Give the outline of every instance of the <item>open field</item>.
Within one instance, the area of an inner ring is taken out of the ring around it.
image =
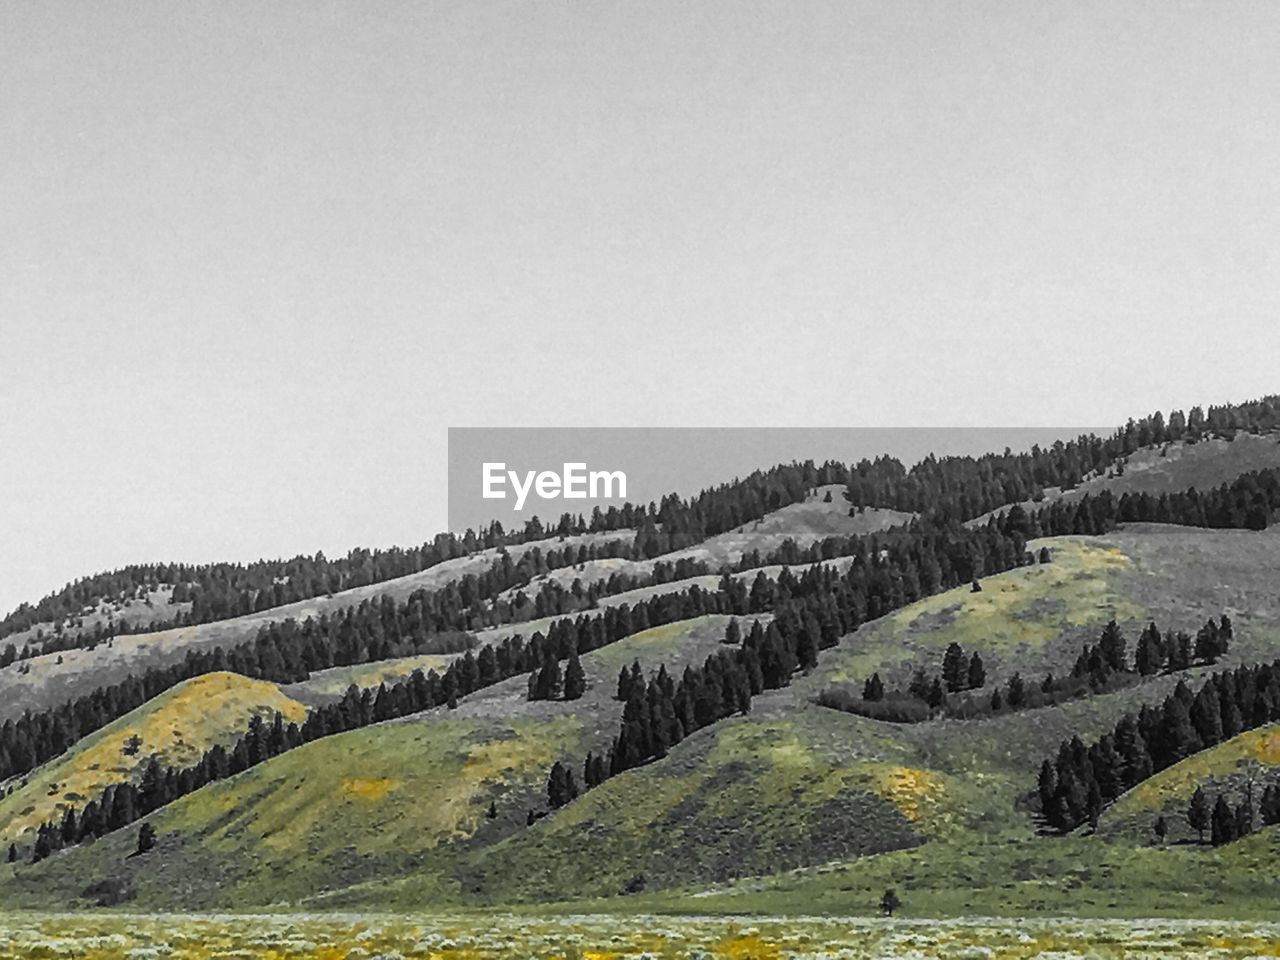
[[[449,960],[734,960],[958,960],[1132,958],[1217,958],[1223,960],[1276,956],[1280,945],[1280,924],[1162,920],[1094,921],[1063,919],[1011,922],[985,918],[949,922],[841,917],[758,918],[580,915],[533,917],[498,914],[486,917],[376,916],[361,917],[148,915],[0,916],[0,958],[82,957],[86,960],[202,960],[258,957],[336,960],[343,958]]]

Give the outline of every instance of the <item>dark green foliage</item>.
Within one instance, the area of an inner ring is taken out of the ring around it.
[[[148,822],[143,824],[139,830],[136,849],[136,853],[140,855],[144,854],[153,849],[156,843],[156,833],[154,827]]]
[[[963,650],[958,643],[952,642],[948,646],[944,655],[942,667],[942,678],[948,692],[958,692],[968,687],[968,663]]]
[[[974,652],[969,661],[966,674],[966,685],[968,689],[979,689],[986,685],[986,672],[982,659],[978,653]]]
[[[927,457],[909,469],[890,456],[861,461],[850,468],[846,499],[855,507],[880,507],[920,513],[941,512],[966,520],[1020,501],[1035,500],[1048,485],[1074,489],[1088,476],[1114,468],[1122,474],[1124,458],[1140,448],[1173,441],[1193,440],[1207,433],[1225,433],[1236,430],[1261,431],[1272,429],[1280,418],[1280,395],[1242,404],[1213,407],[1194,418],[1173,410],[1166,419],[1160,412],[1127,424],[1105,440],[1091,434],[1047,448],[1035,446],[1026,454],[1007,451],[975,457]],[[1025,540],[1035,535],[1052,535],[1038,523],[1040,511],[1018,519],[1019,535]],[[1240,510],[1239,522],[1230,526],[1245,526],[1245,519],[1261,524],[1267,516],[1260,507]]]
[[[852,690],[836,685],[823,690],[817,695],[817,703],[822,706],[882,721],[896,723],[919,723],[931,719],[933,712],[927,703],[922,700],[897,694],[893,696],[884,696],[876,701],[856,696]]]
[[[880,902],[880,908],[883,915],[888,916],[892,916],[902,905],[901,901],[894,889],[890,888],[885,891]]]
[[[1041,796],[1042,809],[1050,825],[1068,831],[1089,819],[1089,813],[1070,792],[1078,785],[1087,791],[1096,787],[1102,803],[1108,803],[1146,778],[1199,751],[1217,745],[1242,731],[1280,720],[1280,660],[1270,664],[1247,666],[1209,676],[1195,694],[1183,681],[1158,706],[1144,705],[1138,713],[1124,716],[1112,730],[1086,749],[1077,737],[1062,744],[1054,762],[1057,785],[1053,797]],[[1188,812],[1188,822],[1200,833],[1211,825],[1209,808],[1201,790],[1196,792]],[[1252,808],[1247,813],[1252,823]]]
[[[566,765],[557,761],[550,770],[547,789],[548,803],[551,809],[557,809],[569,803],[579,795],[579,788],[572,770]]]
[[[563,694],[565,700],[576,700],[582,697],[586,689],[586,679],[584,670],[576,651],[566,665],[563,682]]]
[[[884,685],[878,673],[873,673],[871,677],[866,680],[863,691],[863,700],[874,702],[883,700],[885,692]]]

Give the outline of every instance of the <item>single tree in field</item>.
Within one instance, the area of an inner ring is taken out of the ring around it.
[[[490,820],[497,819],[496,801],[491,801],[485,816]]]
[[[1051,562],[1051,554],[1049,548],[1046,546],[1041,548],[1039,555],[1039,562],[1042,564]]]
[[[900,899],[893,888],[885,890],[880,902],[880,909],[885,916],[892,916],[896,910],[900,908],[902,904]]]
[[[1167,836],[1168,830],[1168,826],[1164,816],[1160,814],[1157,818],[1153,826],[1153,831],[1157,839],[1157,843],[1163,845]]]
[[[143,854],[154,848],[156,841],[156,833],[153,826],[149,823],[144,823],[139,830],[136,853]]]
[[[971,592],[973,593],[982,592],[982,588],[978,579],[974,578],[971,583]]]
[[[729,645],[738,645],[741,641],[741,630],[737,619],[733,618],[729,622],[726,628],[725,635],[722,642]]]
[[[1201,788],[1197,787],[1190,800],[1186,816],[1189,826],[1197,831],[1199,843],[1203,843],[1203,833],[1210,825],[1210,807],[1206,796]]]

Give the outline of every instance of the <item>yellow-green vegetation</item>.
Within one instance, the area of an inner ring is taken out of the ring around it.
[[[140,779],[142,770],[154,755],[165,766],[180,768],[197,763],[205,751],[217,743],[230,747],[244,732],[254,714],[269,721],[278,711],[287,722],[301,723],[306,717],[306,707],[282,693],[275,684],[221,671],[185,681],[80,741],[72,749],[20,780],[11,793],[0,800],[0,840],[8,844],[45,821],[59,817],[67,807],[79,809],[111,784]]]
[[[1250,777],[1269,782],[1267,768],[1280,765],[1280,725],[1274,724],[1242,733],[1210,749],[1196,753],[1137,785],[1123,795],[1104,812],[1100,828],[1105,834],[1127,828],[1148,833],[1156,816],[1164,814],[1177,835],[1194,833],[1180,821],[1197,786],[1210,790],[1216,784],[1224,788],[1242,786]],[[1255,804],[1261,793],[1261,782],[1256,790]]]
[[[485,816],[490,801],[501,802],[503,828],[524,819],[528,807],[544,785],[547,770],[557,758],[576,751],[582,727],[574,718],[518,719],[500,723],[432,716],[425,720],[384,724],[321,739],[172,804],[153,820],[159,833],[178,833],[200,847],[200,859],[218,862],[223,883],[235,888],[232,898],[205,889],[221,903],[268,903],[300,898],[382,872],[401,873],[421,855],[473,837],[482,828],[499,825]]]
[[[951,832],[987,808],[981,792],[950,777],[911,767],[901,744],[878,735],[872,722],[799,704],[787,717],[736,718],[699,732],[675,747],[667,758],[614,777],[540,823],[479,852],[469,863],[478,893],[491,902],[573,898],[753,875],[916,845],[925,838]],[[334,904],[369,904],[413,897],[412,889],[380,890],[375,887]]]
[[[207,916],[23,915],[0,917],[0,958],[75,957],[91,960],[210,960],[215,957],[332,960],[354,957],[417,958],[424,960],[725,960],[877,960],[896,957],[930,960],[1057,958],[1199,958],[1209,956],[1225,960],[1274,956],[1280,925],[1262,922],[1027,920],[1010,922],[988,919],[937,922],[906,919],[743,918],[576,915],[537,917],[502,914],[481,916],[332,917],[309,915]]]
[[[412,656],[332,668],[315,672],[307,680],[282,686],[283,690],[289,695],[309,702],[313,700],[328,701],[341,697],[352,684],[362,687],[376,687],[383,683],[391,684],[409,676],[415,670],[444,672],[457,654],[421,654]]]
[[[1053,562],[1022,567],[982,579],[980,592],[974,593],[967,584],[917,601],[861,629],[854,643],[844,645],[822,663],[817,676],[824,681],[863,680],[873,672],[901,676],[906,664],[939,654],[953,641],[968,651],[980,651],[992,664],[998,660],[1043,662],[1042,653],[1066,636],[1115,618],[1121,622],[1140,619],[1146,614],[1129,597],[1117,579],[1132,566],[1130,558],[1113,544],[1096,538],[1064,537],[1032,542],[1033,547],[1049,546]],[[941,664],[929,661],[935,672]]]

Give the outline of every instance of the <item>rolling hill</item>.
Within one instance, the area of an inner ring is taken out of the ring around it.
[[[1173,820],[1196,784],[1238,789],[1242,761],[1280,765],[1274,725],[1249,731],[1143,781],[1103,811],[1096,829],[1049,836],[1035,800],[1039,765],[1074,735],[1091,744],[1121,718],[1216,670],[1280,658],[1280,526],[1255,531],[1134,522],[1103,531],[1014,541],[1043,563],[1015,556],[995,573],[951,576],[949,587],[913,599],[889,570],[921,545],[926,519],[875,507],[851,515],[838,487],[817,487],[804,499],[740,528],[650,560],[597,560],[547,573],[523,589],[653,572],[654,563],[696,558],[718,571],[603,597],[582,623],[609,607],[718,594],[721,566],[795,543],[875,535],[877,551],[788,568],[776,564],[732,573],[743,633],[757,619],[781,636],[806,635],[802,598],[825,582],[888,585],[904,602],[824,642],[812,663],[681,738],[668,750],[609,777],[557,809],[548,806],[548,772],[557,760],[580,772],[585,755],[608,753],[625,717],[615,695],[618,673],[636,660],[649,678],[662,666],[675,680],[716,654],[744,658],[744,647],[723,642],[732,617],[722,610],[643,627],[582,655],[587,690],[580,699],[530,700],[527,670],[472,690],[455,703],[318,737],[171,801],[145,818],[159,838],[154,848],[136,856],[137,823],[42,859],[0,868],[0,896],[14,906],[66,908],[91,904],[104,884],[133,910],[297,909],[348,910],[494,907],[661,912],[867,913],[887,886],[897,888],[915,914],[1262,915],[1280,892],[1280,879],[1265,866],[1278,841],[1272,828],[1214,850],[1185,842],[1153,845],[1149,824],[1161,812]],[[278,686],[219,673],[189,680],[78,743],[0,800],[0,838],[22,838],[67,805],[137,773],[151,753],[173,766],[193,762],[210,743],[227,743],[252,712],[281,712],[293,721],[342,703],[347,687],[388,688],[422,670],[444,675],[473,658],[426,654],[314,671],[309,680]],[[493,561],[478,555],[412,577],[236,620],[115,640],[113,647],[30,660],[31,672],[0,671],[9,716],[226,637],[248,637],[262,623],[446,582]],[[986,708],[994,691],[1070,676],[1082,650],[1113,620],[1132,647],[1146,623],[1188,632],[1225,613],[1235,625],[1230,648],[1219,661],[1124,675],[1044,706]],[[1275,436],[1163,444],[1128,454],[1121,468],[1024,507],[1081,504],[1086,493],[1164,493],[1218,486],[1252,470],[1280,468]],[[889,722],[820,705],[824,692],[837,687],[858,694],[873,673],[898,697],[917,670],[936,675],[950,644],[981,654],[986,676],[982,689],[958,692],[915,722]],[[479,645],[554,632],[548,616],[479,632]],[[1000,523],[978,520],[965,527],[970,542],[1006,536]],[[761,571],[774,584],[766,601],[749,595]],[[135,731],[143,740],[137,755],[124,754],[124,744]]]

